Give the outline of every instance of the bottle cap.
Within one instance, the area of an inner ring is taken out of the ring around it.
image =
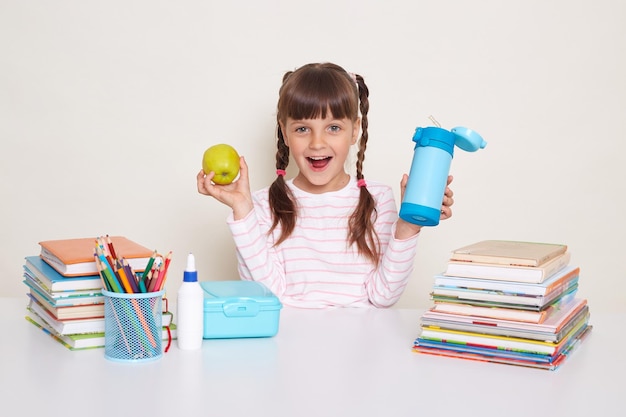
[[[456,137],[454,134],[447,130],[439,127],[417,127],[412,140],[416,143],[416,147],[434,147],[442,149],[452,155],[453,153]]]
[[[193,254],[189,252],[187,260],[187,265],[185,270],[184,273],[183,281],[186,282],[197,282],[197,273],[195,265],[195,258]]]
[[[485,147],[487,143],[478,133],[468,128],[462,127],[454,127],[451,131],[455,136],[455,145],[465,151],[472,152]]]

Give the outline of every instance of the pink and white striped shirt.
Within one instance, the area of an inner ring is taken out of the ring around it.
[[[348,185],[339,191],[320,194],[310,194],[295,187],[290,179],[287,183],[296,197],[298,208],[297,223],[291,236],[278,246],[272,246],[280,234],[280,226],[268,237],[268,231],[272,223],[272,219],[268,201],[268,187],[253,193],[254,209],[245,218],[235,221],[231,213],[227,221],[231,230],[237,250],[240,277],[245,280],[253,280],[264,283],[285,305],[306,308],[347,307],[389,307],[398,301],[406,286],[412,270],[417,245],[418,235],[406,240],[398,240],[393,237],[398,216],[392,191],[389,186],[368,180],[367,187],[377,203],[377,216],[375,227],[380,240],[382,257],[378,269],[364,257],[359,255],[355,245],[348,247],[347,238],[349,217],[358,202],[359,192],[355,178],[351,177]]]

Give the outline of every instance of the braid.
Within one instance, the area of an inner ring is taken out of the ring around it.
[[[362,170],[363,161],[365,157],[365,152],[368,139],[368,119],[367,115],[369,110],[369,91],[362,77],[357,74],[356,77],[359,95],[359,99],[361,115],[361,136],[359,149],[357,153],[357,160],[356,164],[357,174],[357,179],[363,179]]]
[[[289,163],[289,158],[290,154],[289,147],[286,145],[280,124],[277,129],[277,135],[278,139],[277,143],[276,164],[276,170],[280,169],[285,170]]]
[[[282,243],[294,230],[296,218],[296,212],[293,195],[286,183],[283,175],[278,175],[274,182],[270,185],[269,192],[269,204],[272,212],[273,222],[269,231],[270,235],[274,229],[280,224],[281,226],[281,235],[275,245]],[[276,170],[285,170],[289,162],[289,148],[285,143],[282,131],[279,124],[277,134],[278,137],[276,159]]]
[[[377,266],[380,260],[380,243],[374,227],[374,223],[376,216],[376,202],[366,186],[360,186],[360,191],[359,202],[355,210],[350,217],[349,222],[349,243],[352,244],[356,243],[359,252],[368,258]],[[359,141],[359,148],[357,152],[356,173],[357,180],[364,179],[362,172],[368,138],[368,120],[367,116],[369,109],[369,91],[363,79],[360,75],[356,75],[357,87],[359,93],[361,117],[361,137]]]

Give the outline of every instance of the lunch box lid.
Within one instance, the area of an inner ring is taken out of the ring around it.
[[[278,298],[263,284],[255,281],[231,280],[233,281],[207,281],[199,282],[204,291],[204,312],[222,312],[228,316],[254,316],[261,311],[282,309],[282,305]]]

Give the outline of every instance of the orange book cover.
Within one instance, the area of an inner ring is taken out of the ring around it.
[[[94,258],[94,252],[96,245],[96,238],[71,238],[67,239],[47,240],[39,242],[41,249],[40,257],[64,276],[98,275],[98,270]],[[143,271],[154,251],[140,244],[125,237],[119,236],[111,236],[110,238],[118,258],[126,258],[134,271]]]

